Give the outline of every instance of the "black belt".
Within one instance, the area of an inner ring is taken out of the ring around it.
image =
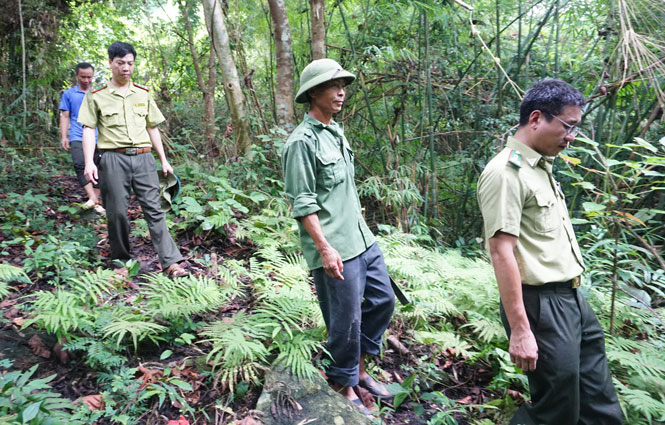
[[[103,151],[111,151],[123,153],[127,155],[135,155],[152,152],[151,151],[151,147],[128,147],[128,148],[106,149]]]
[[[577,288],[573,288],[573,279],[563,282],[552,282],[541,285],[530,285],[522,284],[522,291],[552,291],[557,292],[557,291],[561,292],[562,291],[575,289]]]

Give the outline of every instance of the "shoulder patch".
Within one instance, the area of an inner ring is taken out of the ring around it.
[[[519,152],[513,149],[511,149],[511,150],[508,157],[508,163],[517,168],[521,168],[522,156]]]
[[[146,91],[149,92],[149,89],[146,87],[140,85],[134,82],[133,81],[133,85],[138,88]]]
[[[104,89],[108,86],[107,85],[106,83],[103,83],[96,86],[92,89],[92,93],[95,93]]]

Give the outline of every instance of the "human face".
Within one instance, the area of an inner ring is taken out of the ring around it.
[[[94,74],[93,68],[81,68],[76,72],[76,77],[78,85],[81,90],[86,91],[90,88],[93,78]]]
[[[333,114],[341,111],[345,97],[345,80],[341,79],[335,79],[321,84],[310,91],[310,95],[311,99],[310,106],[312,110],[316,110],[326,117],[332,117]]]
[[[109,65],[112,73],[112,77],[115,82],[121,83],[125,83],[129,81],[134,70],[134,62],[135,58],[133,54],[129,53],[123,57],[116,57],[109,61]]]
[[[533,148],[542,155],[547,156],[555,156],[568,147],[570,143],[574,140],[577,133],[572,128],[577,126],[581,120],[581,107],[573,105],[568,105],[563,108],[562,113],[557,116],[548,116],[548,114],[541,112],[536,122],[536,136]],[[555,118],[548,121],[547,118]]]

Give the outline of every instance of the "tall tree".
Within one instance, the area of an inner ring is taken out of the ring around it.
[[[311,39],[312,59],[314,60],[321,59],[326,57],[325,34],[325,0],[310,0],[311,28]]]
[[[249,150],[251,143],[251,137],[248,117],[245,110],[244,95],[241,88],[235,63],[232,54],[229,41],[229,36],[227,31],[221,6],[219,0],[203,0],[204,13],[206,24],[218,58],[228,105],[231,113],[232,123],[236,141],[234,150],[236,155],[243,155]]]
[[[205,114],[204,121],[204,135],[208,153],[213,156],[218,156],[220,152],[215,142],[215,118],[214,97],[216,82],[216,77],[214,45],[212,39],[210,43],[210,54],[208,62],[208,78],[207,85],[204,81],[199,63],[198,56],[194,43],[193,29],[190,21],[188,8],[190,3],[185,0],[181,0],[179,3],[183,17],[184,23],[187,31],[189,48],[192,56],[193,63],[198,85],[203,97]]]
[[[289,23],[284,0],[268,0],[268,2],[273,24],[276,56],[276,81],[275,104],[277,121],[279,125],[289,132],[295,127],[294,102],[294,84],[293,80],[294,70],[294,62]]]

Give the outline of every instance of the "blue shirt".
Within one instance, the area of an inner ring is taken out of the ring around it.
[[[68,131],[69,141],[82,141],[82,135],[83,131],[82,126],[78,121],[79,110],[84,97],[86,93],[79,88],[78,83],[77,85],[63,92],[60,103],[59,110],[70,112],[70,122]]]

